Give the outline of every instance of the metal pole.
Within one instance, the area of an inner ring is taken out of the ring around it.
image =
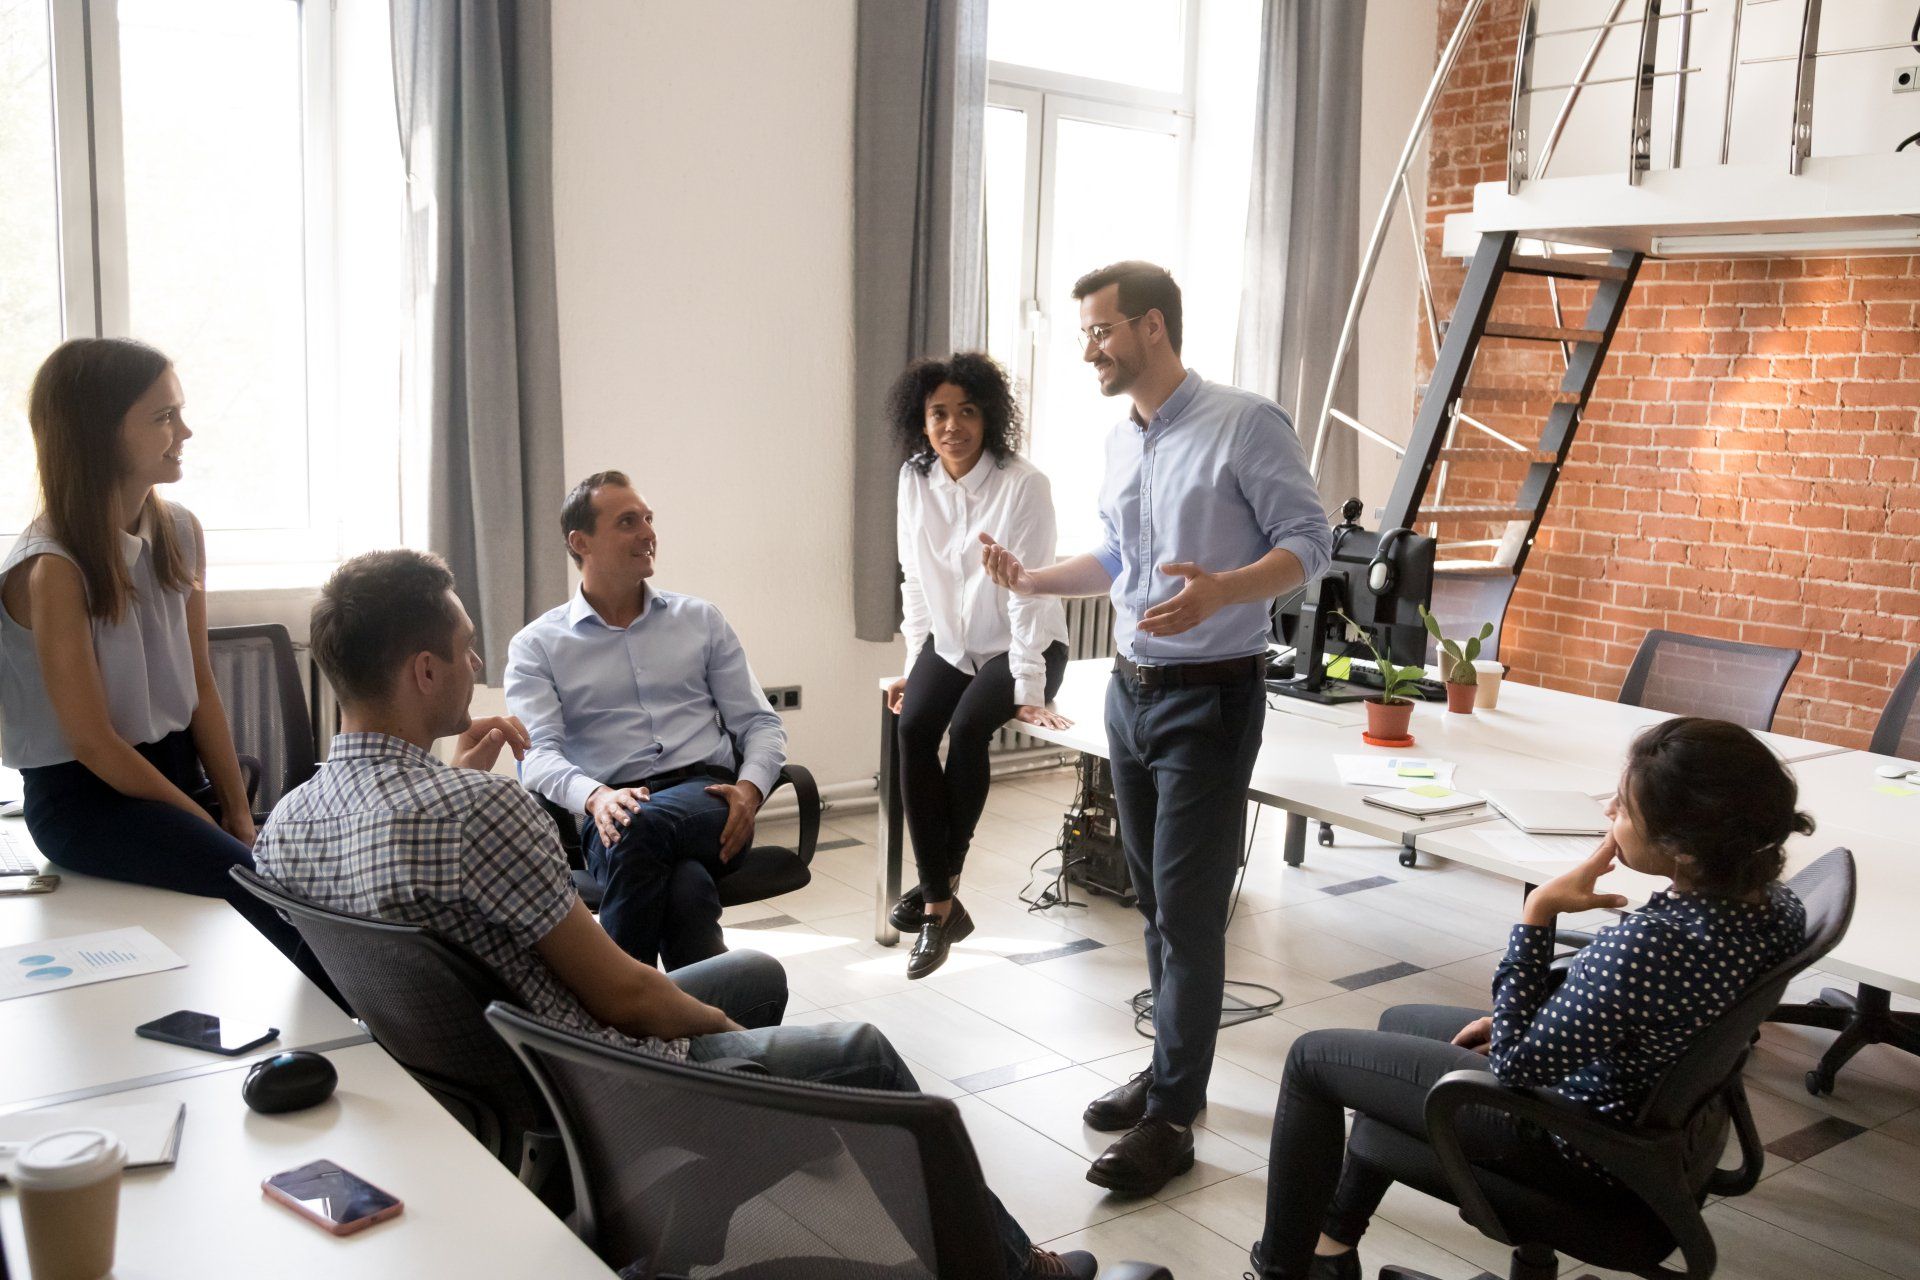
[[[1719,162],[1723,165],[1727,164],[1729,159],[1735,92],[1739,63],[1740,34],[1746,0],[1733,0],[1730,44],[1728,55],[1728,68]]]

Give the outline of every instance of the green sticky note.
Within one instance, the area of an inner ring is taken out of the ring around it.
[[[1435,784],[1428,784],[1408,788],[1411,794],[1429,798],[1447,798],[1453,794],[1449,789]]]
[[[1399,766],[1396,771],[1398,776],[1405,778],[1433,778],[1437,776],[1435,770],[1431,767],[1420,765],[1408,764]]]
[[[1875,793],[1896,797],[1902,797],[1920,795],[1920,788],[1896,782],[1890,782],[1874,787]]]

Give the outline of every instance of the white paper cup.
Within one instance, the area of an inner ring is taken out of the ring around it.
[[[1500,662],[1488,660],[1476,660],[1473,664],[1477,679],[1476,707],[1480,710],[1496,709],[1504,670]]]
[[[43,1136],[18,1153],[11,1177],[17,1189],[31,1273],[35,1280],[97,1280],[113,1269],[121,1173],[126,1163],[126,1148],[114,1134],[97,1128],[74,1128]]]

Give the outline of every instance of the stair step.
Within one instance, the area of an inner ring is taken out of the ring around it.
[[[1598,343],[1604,340],[1604,335],[1601,331],[1578,328],[1498,322],[1489,322],[1484,329],[1485,336],[1537,341],[1560,342],[1583,342]]]
[[[1535,513],[1530,508],[1468,506],[1464,507],[1426,507],[1417,514],[1418,523],[1457,523],[1517,520],[1531,520]]]
[[[1554,463],[1557,456],[1548,450],[1515,450],[1504,448],[1451,448],[1441,450],[1436,459],[1442,463],[1522,460],[1532,463]]]
[[[1626,279],[1626,268],[1605,262],[1583,262],[1565,259],[1515,254],[1509,258],[1508,271],[1512,273],[1559,278],[1618,281]]]
[[[1514,576],[1512,568],[1492,560],[1464,559],[1438,559],[1434,566],[1435,573],[1453,577],[1493,578]]]
[[[1540,402],[1556,404],[1578,404],[1580,399],[1578,391],[1566,391],[1555,388],[1502,385],[1478,386],[1469,385],[1462,390],[1462,399],[1517,403],[1522,402]]]

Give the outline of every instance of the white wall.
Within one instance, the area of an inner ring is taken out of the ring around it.
[[[794,756],[827,784],[872,775],[877,749],[876,678],[896,670],[898,647],[855,641],[851,621],[851,145],[855,7],[851,0],[733,0],[721,22],[710,5],[572,0],[554,7],[555,184],[566,469],[572,477],[610,466],[628,471],[660,515],[660,586],[712,599],[736,626],[762,683],[803,685],[803,708],[786,716]]]

